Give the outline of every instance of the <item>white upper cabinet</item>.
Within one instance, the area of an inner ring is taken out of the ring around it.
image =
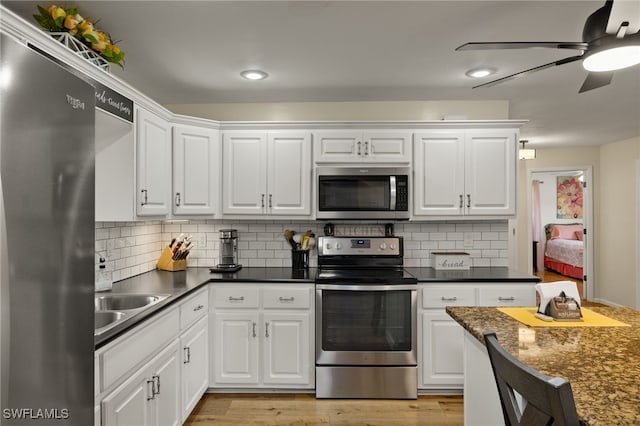
[[[223,136],[223,213],[234,215],[295,215],[302,216],[311,214],[311,146],[309,133],[281,131],[282,132],[225,132]]]
[[[481,216],[514,215],[516,210],[516,131],[512,129],[451,131],[437,131],[419,132],[414,135],[414,215],[447,216],[460,215]]]
[[[170,213],[171,185],[171,129],[169,123],[156,115],[138,107],[136,111],[137,183],[137,215],[142,216],[165,216]]]
[[[314,161],[319,164],[332,163],[400,163],[409,164],[411,160],[410,132],[396,131],[388,132],[380,131],[327,131],[314,133]]]
[[[200,127],[179,125],[173,127],[173,215],[215,215],[219,213],[219,193],[221,172],[220,163],[220,152],[219,131]]]

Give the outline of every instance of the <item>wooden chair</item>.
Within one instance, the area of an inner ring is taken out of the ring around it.
[[[572,426],[580,424],[577,414],[572,391],[568,381],[559,377],[551,378],[531,368],[520,361],[500,346],[494,331],[484,331],[484,338],[497,386],[506,426],[535,426]],[[521,396],[522,402],[520,403],[515,392]]]

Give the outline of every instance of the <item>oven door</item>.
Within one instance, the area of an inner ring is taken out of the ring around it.
[[[316,365],[377,365],[398,366],[417,365],[417,332],[416,328],[417,316],[417,285],[368,285],[316,284]]]

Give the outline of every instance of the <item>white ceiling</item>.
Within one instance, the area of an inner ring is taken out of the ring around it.
[[[586,17],[602,5],[604,1],[478,1],[281,1],[77,1],[63,4],[77,5],[81,14],[99,22],[97,26],[109,31],[127,55],[124,71],[112,66],[112,72],[162,104],[241,102],[433,100],[509,100],[510,118],[531,120],[521,131],[521,137],[530,141],[530,147],[590,146],[640,136],[640,66],[617,72],[609,86],[578,94],[586,74],[580,61],[545,70],[491,87],[471,90],[472,86],[490,79],[471,80],[464,72],[478,66],[492,66],[499,70],[495,78],[577,54],[573,51],[542,49],[454,52],[457,46],[470,41],[581,41],[582,29]],[[33,23],[37,5],[51,2],[0,1]],[[257,67],[269,73],[268,80],[257,82],[243,81],[238,72]]]

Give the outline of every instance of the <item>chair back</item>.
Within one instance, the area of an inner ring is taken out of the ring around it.
[[[484,331],[484,338],[496,382],[506,426],[533,426],[579,426],[579,422],[570,383],[566,380],[558,377],[552,379],[521,362],[502,347],[499,343],[494,331]],[[520,402],[517,394],[522,398]]]

